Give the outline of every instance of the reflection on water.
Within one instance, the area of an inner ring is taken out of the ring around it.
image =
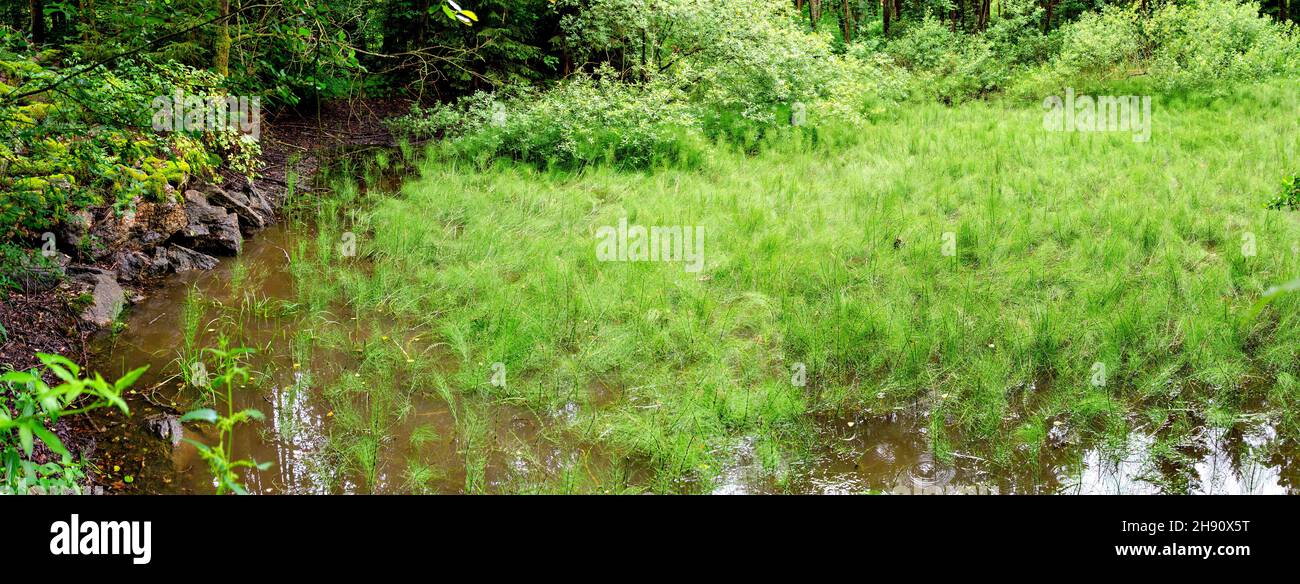
[[[931,450],[924,425],[918,424],[915,417],[898,413],[861,420],[819,419],[818,449],[810,461],[790,472],[786,483],[780,484],[755,460],[753,438],[742,439],[731,451],[732,464],[725,469],[714,494],[787,493],[845,494],[1155,494],[1173,492],[1196,494],[1296,494],[1294,482],[1285,480],[1283,461],[1295,459],[1268,448],[1278,443],[1275,428],[1266,424],[1230,431],[1204,428],[1186,453],[1192,462],[1183,468],[1157,465],[1150,459],[1155,437],[1133,431],[1121,449],[1098,447],[1044,451],[1041,466],[1025,465],[999,469],[974,454],[954,452],[949,463],[936,458]],[[1177,479],[1186,479],[1187,489],[1179,491],[1170,490],[1169,485],[1178,483]]]
[[[278,476],[285,484],[275,488],[263,485],[262,492],[284,492],[322,494],[329,492],[328,486],[332,481],[320,479],[328,474],[319,456],[327,444],[324,429],[325,413],[312,402],[311,395],[310,373],[302,371],[293,371],[293,384],[272,387],[271,414],[267,417],[277,440],[271,440],[276,447],[275,468],[279,469]]]

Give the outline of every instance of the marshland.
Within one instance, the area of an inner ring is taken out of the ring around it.
[[[0,441],[6,490],[93,489],[113,493],[469,493],[1273,494],[1300,489],[1300,35],[1290,3],[1213,0],[1146,2],[699,0],[345,3],[327,8],[296,0],[270,6],[231,2],[113,3],[33,14],[17,2],[6,11],[0,93],[6,128],[0,211],[0,362]],[[176,122],[153,98],[194,111],[252,96],[261,108]]]

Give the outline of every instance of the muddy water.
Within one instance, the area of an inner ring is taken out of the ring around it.
[[[235,409],[255,408],[267,415],[264,423],[238,427],[233,442],[234,457],[272,463],[268,469],[244,472],[243,480],[251,493],[466,493],[467,444],[446,401],[423,394],[412,395],[411,413],[396,421],[379,440],[379,458],[372,476],[340,462],[344,457],[329,448],[335,415],[321,390],[357,368],[355,355],[317,352],[305,364],[294,359],[294,335],[310,325],[292,309],[296,291],[288,269],[291,252],[308,233],[279,225],[248,240],[242,257],[223,260],[216,270],[178,276],[130,308],[124,331],[95,340],[93,368],[109,376],[146,363],[151,368],[128,397],[134,414],[99,413],[100,482],[116,493],[208,493],[216,491],[206,464],[192,444],[161,438],[156,429],[190,408],[211,405],[202,394],[181,384],[176,360],[185,338],[182,309],[192,289],[205,300],[197,347],[217,346],[220,334],[234,335],[236,344],[257,349],[249,361],[253,380],[235,392]],[[956,452],[937,458],[929,445],[924,412],[898,411],[885,415],[816,418],[817,433],[809,456],[775,474],[760,467],[752,439],[741,439],[723,454],[730,460],[714,493],[876,493],[921,494],[1046,493],[1073,494],[1165,492],[1174,483],[1179,493],[1296,493],[1300,477],[1300,458],[1271,447],[1277,435],[1265,422],[1224,431],[1205,428],[1182,452],[1183,465],[1161,466],[1149,463],[1153,438],[1138,430],[1121,449],[1078,445],[1044,449],[1037,465],[993,465],[976,453]],[[527,490],[530,477],[549,478],[593,454],[583,445],[557,443],[546,430],[549,421],[523,409],[499,404],[487,408],[483,438],[491,443],[479,491],[504,492]],[[199,425],[185,424],[184,437],[214,445],[218,436]],[[412,483],[412,465],[420,467],[423,480]],[[335,318],[344,322],[351,317],[341,308]]]
[[[292,354],[294,335],[308,325],[293,314],[294,284],[288,270],[290,254],[303,234],[277,225],[246,241],[242,257],[226,259],[213,271],[179,275],[131,307],[121,333],[101,335],[93,344],[91,368],[111,377],[143,364],[151,367],[127,397],[133,415],[97,411],[101,482],[117,493],[210,493],[216,490],[206,463],[192,444],[163,437],[158,430],[187,410],[214,405],[201,390],[186,387],[179,376],[178,354],[185,341],[183,307],[192,292],[202,298],[203,314],[195,347],[216,347],[222,334],[232,337],[232,345],[255,348],[247,362],[253,378],[234,392],[234,410],[253,408],[265,414],[265,422],[237,427],[232,441],[234,458],[273,463],[267,470],[243,472],[244,485],[254,493],[461,492],[465,484],[465,461],[453,416],[445,402],[416,395],[411,399],[414,412],[389,428],[373,478],[347,468],[328,447],[333,412],[319,390],[356,367],[355,357],[345,354],[318,354],[308,363],[297,363]],[[499,405],[484,421],[488,438],[496,447],[486,461],[485,483],[489,488],[535,466],[556,460],[555,448],[537,435],[542,424],[526,410]],[[198,424],[183,424],[182,436],[210,445],[217,443],[217,433]],[[407,482],[407,464],[414,460],[431,469],[428,478],[417,487]],[[421,440],[411,440],[417,428],[424,428]]]

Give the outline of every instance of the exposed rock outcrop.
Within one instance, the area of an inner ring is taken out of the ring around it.
[[[195,250],[220,255],[238,255],[242,248],[242,234],[240,229],[238,216],[225,208],[210,202],[207,196],[196,190],[186,190],[185,195],[185,209],[188,216],[188,224],[178,235]]]
[[[120,252],[115,260],[115,267],[118,273],[118,280],[125,282],[139,282],[171,274],[197,270],[207,270],[218,266],[218,261],[215,257],[175,244],[170,244],[166,246],[154,248],[152,256],[142,251],[135,250]]]
[[[139,244],[146,247],[162,244],[186,227],[189,223],[185,205],[178,202],[155,203],[146,202],[138,204],[133,231]]]
[[[180,422],[177,416],[165,414],[149,417],[144,420],[146,427],[158,438],[170,443],[173,448],[179,445],[183,438],[183,426]]]
[[[213,188],[206,191],[207,200],[211,203],[225,208],[235,213],[244,232],[248,234],[265,227],[273,221],[275,212],[270,203],[255,190],[250,188],[242,191]]]

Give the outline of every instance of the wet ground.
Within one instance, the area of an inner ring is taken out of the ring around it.
[[[220,334],[237,334],[240,344],[257,349],[249,364],[254,372],[250,386],[235,392],[237,409],[253,407],[267,414],[265,422],[235,430],[234,456],[272,463],[267,470],[246,472],[243,480],[251,493],[406,493],[517,492],[553,482],[559,473],[601,465],[601,457],[580,444],[565,444],[547,429],[555,417],[500,403],[489,406],[478,437],[468,438],[445,401],[422,393],[411,397],[410,410],[373,441],[373,474],[340,462],[345,456],[330,446],[336,416],[321,391],[356,369],[355,355],[317,352],[305,363],[294,357],[294,341],[305,324],[292,308],[295,292],[288,259],[302,234],[278,225],[247,241],[243,257],[223,260],[218,269],[178,276],[130,309],[124,331],[99,337],[91,346],[93,368],[109,376],[146,363],[152,367],[130,396],[131,418],[105,409],[92,420],[99,429],[99,481],[115,493],[214,493],[211,473],[193,445],[163,435],[174,417],[202,403],[203,395],[181,383],[176,359],[185,343],[182,308],[193,290],[205,306],[197,346],[215,346]],[[1178,464],[1151,463],[1152,436],[1137,430],[1120,449],[1076,444],[1044,448],[1037,464],[993,465],[976,453],[954,452],[939,458],[930,450],[924,413],[899,410],[885,415],[817,417],[815,447],[795,468],[780,469],[779,481],[756,461],[753,440],[741,439],[725,454],[731,461],[714,493],[1074,494],[1179,492],[1221,494],[1296,493],[1300,474],[1294,453],[1275,447],[1276,434],[1265,420],[1223,431],[1206,427],[1182,445]],[[213,445],[217,436],[195,424],[184,424],[183,436]],[[402,341],[408,350],[436,360],[438,354],[415,335]],[[467,467],[482,467],[482,485],[467,487]],[[340,310],[335,317],[342,323],[353,317]]]

